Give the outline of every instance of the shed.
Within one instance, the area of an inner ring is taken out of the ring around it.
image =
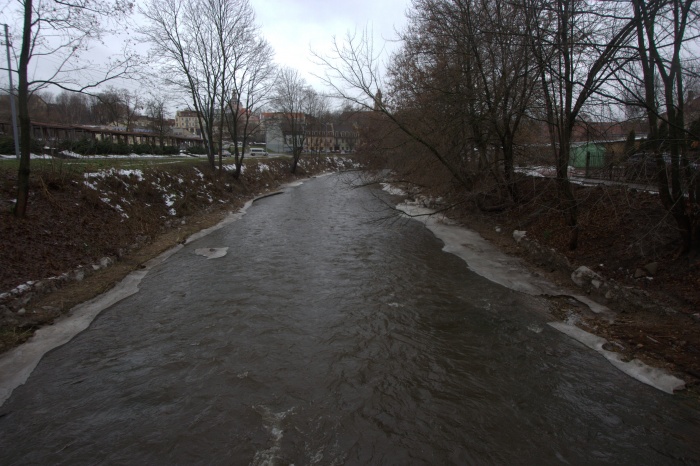
[[[571,148],[570,153],[570,165],[576,168],[601,168],[605,167],[605,148],[603,145],[594,143],[584,143]]]

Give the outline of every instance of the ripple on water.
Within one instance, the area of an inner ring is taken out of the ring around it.
[[[69,344],[47,355],[32,378],[9,399],[0,416],[0,454],[6,463],[339,464],[525,464],[610,462],[625,464],[672,463],[700,459],[698,409],[624,377],[596,355],[547,326],[536,299],[509,291],[469,272],[461,259],[442,251],[443,244],[419,223],[384,221],[385,211],[370,189],[350,189],[335,177],[324,177],[290,189],[286,194],[258,200],[243,218],[188,245],[145,277],[140,293],[113,306]],[[228,254],[211,261],[195,256],[194,250],[228,247]]]

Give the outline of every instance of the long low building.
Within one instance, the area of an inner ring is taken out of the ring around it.
[[[53,147],[59,141],[75,141],[83,139],[104,140],[131,145],[136,144],[147,144],[155,146],[160,145],[162,139],[164,146],[187,147],[203,144],[202,137],[192,136],[160,135],[152,132],[140,131],[125,131],[93,126],[51,124],[32,121],[32,138],[43,143],[46,147]],[[0,133],[12,136],[11,122],[0,122]]]

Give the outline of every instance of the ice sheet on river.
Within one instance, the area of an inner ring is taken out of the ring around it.
[[[451,220],[432,210],[412,203],[404,203],[396,206],[408,216],[425,224],[444,244],[443,250],[462,258],[473,272],[491,281],[513,290],[536,296],[541,295],[558,295],[567,293],[554,287],[551,283],[527,272],[520,261],[501,252],[475,232],[456,225]],[[574,296],[577,299],[582,298],[587,301],[585,297]],[[595,311],[603,310],[596,307]]]
[[[577,327],[561,322],[551,322],[549,325],[562,332],[601,354],[615,367],[632,377],[644,383],[659,389],[669,394],[673,394],[674,390],[680,390],[686,387],[684,381],[666,373],[662,370],[650,367],[638,360],[624,361],[618,353],[612,352],[604,349],[607,340],[587,332]]]
[[[396,207],[408,216],[425,224],[444,244],[443,250],[459,257],[465,261],[469,269],[481,276],[510,289],[535,296],[542,295],[548,296],[567,295],[588,306],[595,313],[610,313],[609,309],[584,296],[572,294],[529,272],[518,259],[508,256],[497,249],[477,233],[456,225],[449,219],[415,203],[406,202]],[[684,388],[684,382],[660,369],[652,368],[637,360],[626,362],[616,353],[605,350],[602,346],[608,341],[571,325],[558,322],[550,323],[552,327],[573,338],[600,353],[614,366],[628,375],[646,384],[668,393]]]
[[[213,259],[220,258],[226,256],[229,248],[227,247],[223,247],[219,248],[199,248],[195,250],[195,254],[201,256],[205,257],[208,259]]]

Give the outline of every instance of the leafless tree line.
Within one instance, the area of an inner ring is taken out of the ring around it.
[[[163,136],[167,135],[168,110],[166,97],[162,95],[148,94],[141,90],[132,91],[128,89],[109,87],[105,90],[89,94],[66,91],[62,91],[54,95],[49,92],[39,92],[33,93],[29,100],[29,109],[33,120],[41,122],[68,125],[111,125],[122,126],[125,131],[132,131],[138,118],[145,117],[150,121],[149,129],[158,133],[162,132]],[[9,105],[3,107],[1,117],[5,120],[10,120]],[[5,100],[10,96],[6,94],[1,97]]]
[[[261,35],[255,20],[255,14],[248,0],[173,0],[157,1],[146,2],[142,12],[150,23],[139,31],[151,43],[155,68],[160,70],[168,85],[187,94],[198,119],[200,130],[204,139],[210,165],[215,168],[217,154],[220,170],[222,166],[222,141],[226,130],[232,140],[242,142],[242,147],[233,144],[236,167],[236,176],[240,174],[247,142],[251,132],[250,123],[252,114],[265,102],[275,78],[272,49]]]
[[[556,172],[561,208],[570,231],[569,248],[577,248],[579,228],[576,198],[568,170],[574,128],[604,113],[612,115],[636,108],[646,117],[649,129],[644,150],[652,152],[659,167],[657,183],[664,207],[674,216],[680,232],[683,252],[700,245],[699,207],[695,191],[699,182],[688,149],[692,135],[684,112],[687,96],[687,84],[695,79],[699,3],[693,0],[670,0],[605,2],[584,0],[413,0],[408,25],[400,34],[401,48],[390,58],[385,75],[371,36],[365,29],[336,41],[333,55],[319,57],[328,70],[325,79],[337,95],[377,112],[391,142],[405,163],[410,158],[436,161],[463,191],[472,192],[487,179],[496,187],[503,202],[518,203],[519,197],[515,169],[532,133],[544,129],[549,145],[538,150],[549,151]],[[663,152],[670,152],[670,166],[666,169]],[[376,96],[378,88],[384,93],[378,106]],[[663,139],[658,130],[664,124],[667,129]]]
[[[679,227],[683,252],[700,244],[697,169],[688,153],[688,138],[697,138],[685,113],[688,84],[695,79],[698,12],[696,0],[670,0],[605,2],[586,0],[413,0],[407,28],[400,33],[401,48],[392,57],[384,75],[371,36],[365,31],[335,41],[334,56],[318,58],[327,65],[326,81],[342,99],[374,113],[366,146],[393,149],[439,165],[463,191],[472,192],[489,179],[503,202],[517,203],[520,197],[515,170],[530,132],[545,128],[555,169],[562,211],[570,232],[570,248],[577,248],[579,230],[577,204],[568,169],[574,126],[592,119],[592,115],[619,111],[644,115],[649,128],[644,150],[653,153],[658,169],[657,182],[662,203]],[[152,45],[151,70],[165,77],[165,84],[188,95],[206,144],[209,165],[222,167],[222,139],[226,133],[234,142],[236,174],[240,173],[253,114],[267,104],[285,115],[287,131],[291,134],[294,169],[303,150],[307,119],[294,120],[297,113],[323,113],[327,103],[292,70],[277,70],[272,61],[272,50],[260,33],[249,0],[149,0],[141,10],[149,22],[138,31]],[[25,214],[29,171],[29,118],[27,104],[29,93],[49,84],[74,92],[86,91],[130,72],[135,62],[128,57],[111,62],[98,79],[77,79],[88,67],[75,64],[89,40],[109,29],[105,26],[128,15],[134,5],[120,0],[97,3],[85,0],[50,3],[21,0],[23,32],[19,60],[18,98],[22,139],[16,214]],[[54,74],[30,83],[27,72],[31,59],[60,56]],[[48,40],[46,30],[60,31]]]
[[[18,180],[18,193],[14,211],[16,216],[23,217],[26,213],[29,190],[30,160],[30,122],[29,105],[32,95],[48,87],[64,90],[53,102],[66,110],[65,118],[79,120],[86,118],[103,123],[119,121],[129,127],[139,112],[145,112],[164,135],[167,127],[165,115],[166,103],[162,97],[145,98],[141,93],[113,89],[103,90],[105,84],[118,78],[133,78],[146,75],[162,77],[159,87],[175,91],[166,95],[186,95],[185,100],[196,113],[211,167],[222,169],[223,141],[225,137],[235,142],[231,147],[234,153],[237,177],[241,173],[245,150],[253,133],[259,129],[253,124],[253,117],[265,104],[273,105],[275,110],[285,111],[293,99],[302,99],[290,105],[305,112],[321,105],[322,98],[297,75],[293,86],[289,87],[292,70],[279,73],[273,62],[273,51],[260,32],[249,0],[149,0],[139,9],[148,22],[138,29],[139,36],[153,47],[147,60],[125,51],[121,56],[113,55],[105,65],[99,66],[85,58],[91,43],[109,33],[125,28],[136,4],[127,0],[72,0],[66,1],[20,0],[11,13],[20,25],[14,29],[19,40],[17,71],[21,153]],[[48,72],[30,79],[30,63],[40,62]],[[302,145],[294,150],[293,171],[302,152],[303,140],[291,137]],[[304,127],[292,123],[290,131],[304,133]],[[295,86],[305,88],[301,94],[287,95]]]
[[[293,159],[291,170],[295,171],[303,149],[308,123],[305,115],[314,116],[325,111],[326,103],[322,96],[308,85],[295,69],[277,69],[273,62],[273,51],[262,35],[255,21],[255,14],[248,0],[154,0],[147,3],[142,12],[150,23],[139,30],[153,46],[153,57],[158,57],[157,64],[168,85],[187,94],[198,119],[212,169],[218,154],[219,170],[222,166],[222,140],[224,134],[237,143],[232,146],[236,167],[235,177],[240,175],[246,148],[253,133],[258,129],[253,117],[264,107],[274,109],[282,114],[284,132],[291,142]]]

